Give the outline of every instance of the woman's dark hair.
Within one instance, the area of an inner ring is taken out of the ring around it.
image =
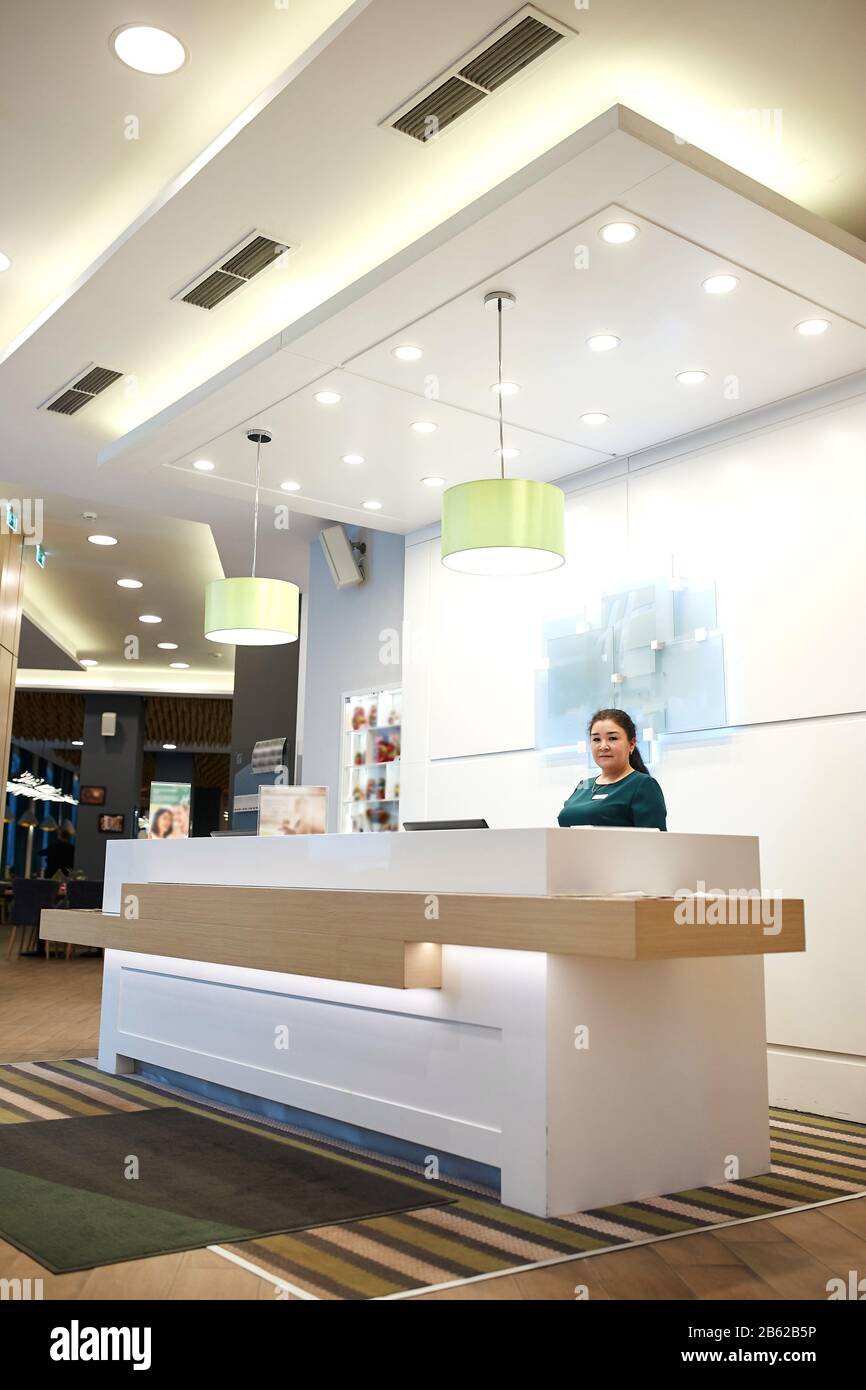
[[[151,820],[150,832],[154,836],[158,831],[159,823],[162,816],[167,813],[171,815],[171,808],[167,807],[160,807],[154,814]]]
[[[629,741],[636,739],[636,727],[630,716],[624,710],[613,708],[597,710],[589,720],[588,731],[589,736],[596,722],[608,720],[618,725],[626,735]],[[648,774],[649,772],[638,749],[636,743],[629,756],[630,766],[635,770]]]

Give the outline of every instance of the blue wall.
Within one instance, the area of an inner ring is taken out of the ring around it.
[[[311,545],[307,605],[307,636],[301,778],[304,783],[329,786],[329,830],[337,831],[340,781],[340,727],[342,694],[358,689],[396,684],[401,681],[401,665],[382,664],[383,630],[402,630],[405,540],[404,536],[346,527],[351,539],[365,541],[368,549],[363,561],[368,580],[363,585],[337,591],[318,540]]]

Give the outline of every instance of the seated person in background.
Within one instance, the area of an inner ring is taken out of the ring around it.
[[[66,878],[72,870],[74,859],[74,848],[68,832],[63,829],[59,829],[45,852],[45,859],[46,863],[45,876],[50,879],[61,873]]]

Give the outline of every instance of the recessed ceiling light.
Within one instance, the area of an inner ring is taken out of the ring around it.
[[[322,405],[334,405],[340,402],[341,397],[339,393],[331,390],[323,390],[315,393],[315,400]]]
[[[494,456],[499,457],[505,460],[511,460],[519,456],[520,452],[519,448],[509,447],[493,449]]]
[[[423,355],[422,350],[416,346],[405,344],[396,347],[392,349],[392,355],[399,360],[404,361],[416,361]]]
[[[301,484],[295,481],[285,481],[280,484],[281,490],[288,492],[296,492],[301,490]]]
[[[11,259],[4,253],[0,251],[0,272],[8,270],[11,265]]]
[[[193,462],[193,468],[201,472],[207,472],[214,471],[215,465],[212,461],[205,459],[199,459]]]
[[[584,414],[580,418],[581,422],[589,426],[599,426],[607,422],[610,418],[607,414],[599,412],[589,412]]]
[[[175,743],[163,743],[162,748],[165,750],[175,750],[177,746]]]
[[[503,396],[510,396],[518,393],[521,388],[519,384],[511,381],[505,381],[491,384],[490,390]]]
[[[610,334],[600,334],[594,335],[587,339],[587,346],[592,350],[596,352],[601,352],[611,350],[615,348],[619,345],[621,340],[617,336]]]
[[[440,477],[431,476],[422,478],[421,483],[426,486],[432,488],[437,488],[443,486],[445,482],[445,479]]]
[[[687,370],[677,374],[676,379],[680,384],[688,385],[701,383],[707,379],[708,373],[702,370]]]
[[[433,432],[437,429],[437,425],[432,421],[420,420],[412,423],[411,428],[414,432],[421,434],[428,434]]]
[[[343,456],[342,457],[342,461],[346,464],[355,466],[363,464],[365,460],[364,456],[359,454],[348,454]]]
[[[152,26],[133,24],[120,29],[113,37],[113,48],[119,59],[134,70],[150,75],[165,75],[178,70],[186,61],[186,51],[182,43],[169,32]]]
[[[98,534],[92,534],[87,538],[90,543],[99,546],[112,546],[117,544],[117,538],[108,535]]]
[[[94,659],[88,658],[84,658],[80,660],[79,664],[84,667],[93,667],[98,665],[98,661]]]
[[[156,644],[159,649],[166,650],[178,650],[178,644],[173,642],[163,641]]]
[[[703,288],[707,293],[716,295],[729,293],[739,285],[739,278],[730,274],[718,274],[705,279],[702,283]]]
[[[70,744],[74,747],[82,747],[84,742],[83,740],[72,740]]]
[[[382,503],[376,500],[369,500],[362,504],[365,510],[376,511],[381,509]]]
[[[162,617],[152,614],[139,615],[139,621],[143,623],[152,624],[158,624],[162,622]]]
[[[639,230],[636,224],[628,222],[613,222],[602,226],[599,235],[606,243],[619,245],[631,242],[637,235]]]
[[[181,662],[171,662],[169,664],[171,669],[190,669],[189,663]]]
[[[116,581],[117,588],[118,587],[135,590],[143,587],[143,582],[133,578],[122,578]]]
[[[796,331],[803,336],[817,336],[822,334],[828,330],[830,326],[830,322],[822,318],[815,318],[813,319],[808,319],[797,324]]]

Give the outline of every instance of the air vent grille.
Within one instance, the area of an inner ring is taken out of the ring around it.
[[[210,310],[243,286],[247,281],[225,274],[220,271],[214,271],[187,293],[182,296],[184,302]]]
[[[258,274],[274,261],[285,248],[281,244],[263,236],[257,236],[247,246],[224,263],[221,268],[224,272],[238,276],[248,280]]]
[[[73,389],[67,389],[54,401],[45,408],[51,411],[68,415],[74,414],[94,398],[86,393],[79,392]]]
[[[394,127],[418,140],[427,141],[431,134],[444,128],[484,98],[486,94],[455,76],[436,88],[395,122]]]
[[[561,40],[563,35],[531,16],[527,17],[461,69],[460,76],[490,91],[495,90]]]
[[[490,95],[494,93],[565,39],[572,37],[577,32],[548,18],[528,4],[514,15],[491,36],[438,77],[423,93],[391,114],[382,123],[425,143]]]
[[[122,373],[93,364],[69,384],[53,395],[42,407],[50,412],[72,415],[77,412],[121,377]]]
[[[93,367],[83,376],[73,384],[73,389],[94,396],[103,391],[121,376],[120,372],[100,367]]]
[[[286,243],[280,242],[256,232],[250,234],[224,258],[203,272],[188,286],[173,298],[197,307],[211,310],[270,266],[284,253],[290,249]]]

